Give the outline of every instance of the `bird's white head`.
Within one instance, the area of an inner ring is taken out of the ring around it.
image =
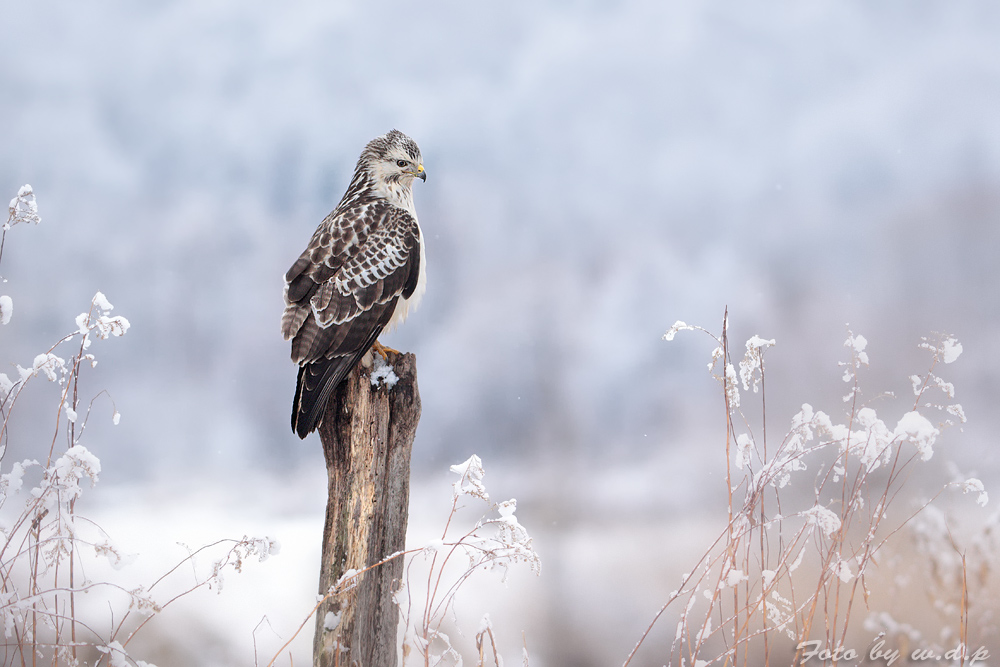
[[[366,171],[373,185],[379,194],[395,204],[413,212],[412,184],[415,177],[426,181],[426,176],[419,147],[410,137],[394,129],[386,134],[376,138],[368,143],[359,160],[358,169]]]

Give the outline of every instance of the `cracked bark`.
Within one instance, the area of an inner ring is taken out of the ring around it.
[[[411,449],[421,411],[414,354],[389,354],[388,361],[399,381],[390,389],[382,382],[375,386],[370,383],[370,366],[360,362],[330,399],[319,432],[326,460],[329,481],[319,586],[319,595],[325,595],[347,571],[360,571],[404,549],[407,524]],[[358,576],[355,586],[323,602],[318,609],[314,645],[314,667],[395,667],[398,610],[392,598],[401,578],[404,564],[401,556]]]

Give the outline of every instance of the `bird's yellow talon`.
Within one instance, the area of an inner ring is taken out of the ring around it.
[[[396,355],[400,354],[400,351],[383,345],[376,340],[373,346],[374,351],[378,353],[382,357],[384,361],[388,362],[388,353],[392,353]]]

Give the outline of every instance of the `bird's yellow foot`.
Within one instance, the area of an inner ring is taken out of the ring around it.
[[[401,353],[397,350],[383,345],[376,340],[373,346],[374,351],[378,353],[382,357],[384,361],[388,361],[388,353],[392,353],[397,355]]]

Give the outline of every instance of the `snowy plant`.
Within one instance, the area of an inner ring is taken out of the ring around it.
[[[540,559],[533,549],[531,537],[516,516],[516,499],[493,503],[483,482],[485,472],[480,457],[473,455],[464,462],[451,467],[451,472],[459,476],[453,485],[452,509],[440,538],[427,545],[408,562],[406,580],[396,596],[402,612],[404,632],[404,655],[412,655],[425,665],[462,665],[461,658],[442,628],[444,622],[454,608],[458,592],[464,582],[477,572],[498,571],[501,582],[505,582],[511,565],[525,564],[537,575],[540,571]],[[475,637],[481,666],[488,642],[496,662],[502,664],[495,645],[492,623],[486,615]],[[471,527],[455,530],[454,522],[466,503],[485,505],[489,508]],[[428,567],[427,578],[414,579],[410,572],[419,557]],[[421,606],[414,612],[414,597],[420,585]]]
[[[114,307],[102,292],[97,292],[84,312],[65,322],[69,333],[22,364],[6,359],[0,360],[11,371],[0,373],[0,604],[0,625],[5,649],[0,666],[29,664],[82,665],[83,655],[98,652],[94,666],[141,666],[150,664],[130,657],[126,649],[134,634],[173,600],[204,586],[221,588],[224,571],[238,570],[249,556],[262,560],[278,552],[278,543],[268,538],[225,539],[190,552],[178,566],[148,586],[128,588],[113,581],[89,580],[85,565],[104,560],[114,573],[128,566],[135,556],[122,551],[98,525],[81,515],[78,503],[99,480],[104,463],[82,440],[96,400],[83,400],[78,378],[85,369],[97,365],[92,342],[126,335],[131,325],[125,317],[112,314]],[[45,446],[19,462],[5,458],[10,439],[9,422],[20,401],[33,384],[54,383],[57,397],[52,406],[56,419],[36,423],[30,437]],[[40,223],[32,187],[24,186],[12,201],[3,235],[16,223]],[[92,602],[96,595],[105,598],[109,617],[98,622],[78,615],[77,600],[85,593]],[[179,595],[175,589],[165,601],[156,601],[159,584],[169,578],[187,577]],[[183,565],[207,558],[211,559],[207,571],[192,579]],[[0,323],[7,324],[13,311],[11,298],[0,295]],[[110,408],[99,406],[114,425],[121,419],[112,399]]]
[[[21,223],[29,224],[27,223],[39,224],[41,220],[38,214],[38,208],[33,189],[31,185],[27,184],[21,187],[17,195],[10,201],[9,208],[9,217],[7,222],[2,229],[6,231],[16,224]]]
[[[975,655],[977,644],[970,644],[970,635],[995,635],[1000,604],[994,592],[1000,584],[1000,515],[994,511],[983,520],[974,512],[960,511],[953,514],[935,505],[929,505],[907,523],[897,543],[890,546],[888,556],[883,556],[896,575],[888,581],[891,594],[905,596],[911,591],[916,581],[932,603],[930,613],[921,618],[907,618],[912,624],[897,621],[885,612],[872,612],[865,621],[866,628],[883,633],[889,641],[901,643],[918,641],[940,655],[957,646],[969,647],[965,658]],[[990,500],[980,479],[966,477],[953,466],[949,466],[953,480],[949,486],[971,496],[982,507]]]
[[[453,484],[451,508],[440,537],[421,547],[395,553],[361,570],[346,570],[325,595],[320,596],[312,610],[293,635],[266,666],[277,665],[281,651],[291,643],[328,599],[342,595],[356,586],[363,574],[398,558],[407,558],[404,576],[393,596],[401,614],[403,664],[462,667],[463,656],[443,628],[445,621],[454,616],[456,600],[463,584],[478,572],[498,572],[500,581],[506,582],[510,567],[522,563],[537,575],[540,571],[540,561],[527,530],[516,518],[516,499],[493,503],[483,482],[485,472],[480,457],[473,455],[465,461],[449,468],[458,478]],[[478,656],[477,667],[485,664],[485,656],[491,653],[496,666],[504,663],[496,647],[493,625],[487,613],[474,637]],[[455,528],[467,503],[488,508],[471,527]],[[335,628],[340,621],[339,615],[330,612],[323,620],[327,628]],[[427,572],[413,573],[418,563],[425,565]],[[523,654],[523,665],[528,666],[526,647]]]
[[[961,405],[954,402],[955,387],[936,374],[938,365],[953,363],[963,351],[960,343],[948,334],[919,344],[933,356],[927,372],[909,378],[916,401],[891,401],[881,394],[878,404],[866,402],[859,374],[869,363],[866,337],[849,331],[845,345],[849,358],[842,363],[842,381],[850,386],[842,404],[828,413],[803,403],[779,442],[768,442],[764,434],[757,434],[742,410],[740,390],[764,394],[764,354],[776,341],[753,335],[746,343],[746,354],[736,369],[729,356],[728,318],[724,318],[723,331],[711,356],[710,371],[722,366],[719,379],[728,415],[726,480],[729,500],[729,518],[719,538],[668,597],[624,663],[629,666],[668,609],[677,617],[669,658],[657,654],[656,661],[676,665],[799,663],[815,642],[834,649],[845,646],[852,615],[860,600],[870,609],[874,593],[868,583],[878,571],[876,557],[904,524],[917,528],[922,544],[938,543],[925,551],[941,554],[941,535],[948,534],[948,524],[933,507],[910,509],[891,521],[893,507],[913,468],[933,461],[943,429],[966,421]],[[968,494],[981,506],[989,500],[981,480],[959,476],[948,487]],[[966,556],[954,553],[936,568],[951,573],[943,586],[952,585],[966,572]],[[663,337],[671,341],[680,330],[707,330],[678,322]],[[968,620],[965,616],[960,641],[967,641]],[[773,423],[773,417],[763,416],[762,423]]]
[[[9,215],[0,232],[0,268],[2,268],[2,259],[7,233],[14,224],[31,222],[38,224],[40,220],[33,191],[30,185],[25,185],[20,190],[15,198],[11,200],[9,207]],[[10,296],[0,293],[0,325],[8,325],[13,313],[13,302]],[[0,380],[0,407],[9,389],[5,384],[9,382],[4,375]],[[0,272],[0,285],[6,282]]]

